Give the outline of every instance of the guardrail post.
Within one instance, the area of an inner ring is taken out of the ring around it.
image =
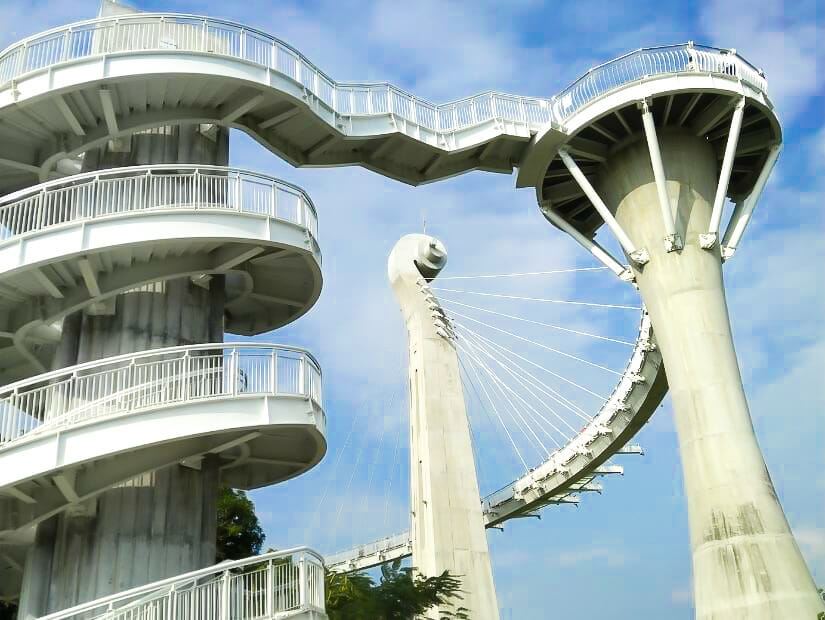
[[[301,554],[299,561],[299,605],[301,610],[306,609],[307,605],[307,601],[306,598],[307,594],[306,590],[307,574],[306,560],[304,554]]]
[[[239,212],[243,209],[241,207],[242,203],[242,198],[241,179],[239,174],[235,174],[236,183],[235,192],[236,207]]]
[[[175,599],[175,595],[174,597],[175,591],[173,587],[172,587],[169,592],[167,604],[168,612],[168,618],[172,619],[176,618]]]
[[[195,169],[193,175],[194,197],[194,209],[198,209],[200,205],[201,199],[201,176],[198,169]]]
[[[63,45],[61,53],[61,61],[65,62],[68,57],[68,53],[69,43],[71,32],[71,27],[64,32],[63,38]]]
[[[309,396],[309,390],[308,390],[305,382],[306,380],[305,365],[306,367],[306,358],[303,354],[300,359],[299,370],[299,386],[300,394]]]
[[[237,394],[238,374],[238,353],[237,349],[233,349],[230,354],[230,362],[229,375],[231,383],[230,394],[234,396]]]
[[[267,564],[266,607],[266,612],[267,618],[273,618],[275,613],[274,596],[274,568],[272,559],[269,559]]]
[[[270,355],[270,380],[271,392],[275,394],[279,393],[278,392],[277,385],[277,352],[273,349]]]
[[[230,616],[230,598],[231,590],[230,575],[228,571],[225,571],[222,576],[221,591],[220,620],[229,620]]]
[[[189,377],[190,369],[189,367],[192,359],[189,355],[189,351],[184,351],[183,356],[183,377],[181,377],[183,384],[183,388],[181,396],[183,397],[183,401],[185,402],[189,400]]]

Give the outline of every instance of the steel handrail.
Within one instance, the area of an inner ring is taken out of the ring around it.
[[[312,353],[304,348],[287,345],[252,342],[226,342],[222,343],[210,343],[175,346],[147,350],[135,353],[128,353],[83,363],[48,372],[14,382],[0,387],[0,398],[10,391],[32,384],[52,380],[63,375],[86,370],[94,368],[98,366],[115,364],[122,361],[152,357],[175,352],[226,349],[257,349],[280,350],[302,354],[310,360],[320,375],[322,373],[319,363]]]
[[[554,119],[561,123],[587,104],[625,85],[658,76],[685,73],[708,73],[739,79],[749,83],[763,93],[767,93],[767,81],[762,71],[731,50],[699,45],[689,42],[685,44],[640,48],[593,67],[552,98]]]
[[[295,81],[333,112],[343,117],[357,117],[384,114],[394,115],[436,132],[449,132],[499,118],[523,123],[530,127],[563,121],[579,108],[612,89],[643,78],[686,71],[707,72],[748,80],[764,92],[767,87],[763,74],[749,63],[729,50],[687,44],[640,49],[595,67],[553,98],[524,97],[491,91],[439,105],[431,103],[387,82],[336,82],[292,46],[259,30],[235,22],[187,14],[165,13],[144,13],[86,20],[31,36],[9,47],[0,54],[0,85],[31,72],[78,58],[127,52],[177,49],[180,42],[168,33],[165,39],[160,29],[141,41],[119,41],[122,48],[107,50],[104,43],[94,41],[94,34],[110,27],[123,28],[137,24],[163,24],[181,27],[177,34],[186,36],[183,51],[224,55],[270,68]],[[567,96],[571,96],[589,80],[602,78],[632,57],[645,58],[651,71],[619,77],[611,87],[586,93],[573,105],[562,108],[557,104]],[[694,63],[659,65],[680,52],[697,54]],[[51,49],[39,50],[33,63],[27,58],[27,50],[51,44]],[[193,38],[194,28],[202,28],[203,36]],[[81,38],[79,45],[71,39],[78,33]],[[280,64],[282,51],[287,58]],[[52,45],[62,35],[63,41]],[[702,55],[713,56],[710,61]]]
[[[26,188],[0,198],[0,244],[30,233],[66,223],[119,216],[143,211],[167,209],[201,210],[210,211],[222,209],[264,216],[297,225],[307,230],[317,241],[318,227],[317,209],[303,188],[267,175],[239,168],[222,166],[165,164],[125,167],[79,174]],[[281,205],[285,194],[294,198],[296,204]],[[135,183],[144,178],[141,186]],[[289,212],[294,206],[295,214]]]
[[[651,340],[651,322],[646,310],[642,308],[638,334],[633,351],[618,383],[601,406],[598,413],[564,446],[553,451],[547,459],[517,479],[490,493],[481,498],[483,511],[486,512],[505,501],[512,498],[518,487],[529,486],[535,479],[536,474],[546,474],[566,465],[599,436],[600,431],[607,428],[613,417],[624,408],[636,385],[640,383],[638,372],[643,366],[648,355],[654,350]],[[612,444],[609,448],[621,448]]]
[[[199,39],[200,47],[206,48],[208,43],[221,42],[220,37],[228,33],[238,35],[237,41],[224,40],[222,44],[229,43],[225,54],[206,49],[185,49],[181,51],[213,53],[224,55],[266,66],[279,72],[302,85],[333,111],[344,116],[365,116],[388,113],[403,117],[435,131],[450,131],[459,128],[454,126],[442,126],[440,112],[453,110],[463,102],[483,95],[439,105],[431,103],[387,82],[361,83],[336,82],[291,45],[259,30],[236,22],[183,13],[142,13],[138,14],[97,18],[74,23],[36,34],[10,46],[0,53],[0,86],[24,75],[62,62],[101,55],[108,55],[131,51],[170,50],[171,45],[160,46],[160,36],[156,47],[136,46],[132,49],[124,49],[96,51],[91,39],[81,41],[81,46],[89,47],[88,51],[70,53],[69,48],[72,43],[68,38],[74,33],[98,32],[104,27],[135,23],[162,23],[194,26],[196,21],[204,30],[204,36]],[[365,87],[379,94],[385,91],[387,96],[381,110],[354,113],[335,104],[339,89],[349,96],[353,94],[349,89]],[[50,43],[57,39],[60,34],[65,39],[54,47],[58,52],[53,63],[39,58],[30,69],[22,53],[17,61],[17,70],[10,70],[3,66],[18,53],[38,45]],[[265,63],[258,58],[248,56],[250,39],[273,46],[274,50],[282,50],[295,61],[294,74],[281,70],[273,54],[268,54]],[[538,98],[497,93],[494,95],[509,99],[514,99],[520,104],[521,112],[519,118],[501,117],[510,120],[529,122],[524,106],[542,102],[541,107],[549,109],[549,100]],[[417,105],[424,106],[440,122],[427,125],[418,122],[415,113]],[[393,107],[393,96],[400,97],[404,104],[411,106],[413,113],[406,115]],[[223,32],[209,32],[209,27],[224,28]]]
[[[320,554],[305,546],[302,546],[282,551],[273,551],[241,560],[227,561],[208,567],[161,580],[80,604],[42,617],[41,620],[61,620],[89,613],[103,607],[107,608],[103,613],[114,613],[118,611],[114,604],[133,598],[157,593],[159,597],[165,596],[177,586],[194,582],[205,577],[221,575],[233,570],[242,569],[249,566],[298,556],[299,560],[308,559],[321,569],[325,568],[324,559]],[[316,604],[303,600],[300,608],[312,607],[317,608]],[[323,572],[321,572],[317,585],[323,595]],[[153,597],[140,603],[150,603],[158,597]],[[308,581],[305,571],[301,580]],[[306,588],[301,588],[302,593],[306,594]]]
[[[0,448],[58,429],[185,403],[266,395],[308,399],[322,408],[322,375],[317,363],[308,352],[292,347],[281,347],[256,343],[227,345],[218,343],[165,348],[98,360],[33,377],[0,389]],[[197,355],[198,351],[218,352],[212,355]],[[251,351],[254,355],[241,355]]]

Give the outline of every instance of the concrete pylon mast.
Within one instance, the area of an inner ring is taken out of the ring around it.
[[[389,257],[388,276],[404,316],[409,340],[411,508],[413,565],[420,573],[431,577],[447,570],[461,578],[464,598],[460,603],[474,620],[497,620],[499,615],[481,507],[469,426],[452,331],[427,283],[437,276],[446,263],[446,250],[440,241],[427,235],[411,234],[403,237],[394,247]],[[438,610],[434,610],[431,617],[438,618]]]
[[[562,133],[552,129],[537,139],[532,162],[545,161],[536,183],[541,208],[548,220],[569,234],[626,280],[634,280],[646,305],[663,359],[671,392],[683,466],[693,558],[696,618],[813,618],[824,608],[780,505],[753,430],[731,333],[722,275],[723,260],[732,256],[779,152],[782,133],[759,76],[731,51],[715,71],[732,76],[730,80],[697,75],[681,82],[666,78],[635,81],[567,114]],[[631,268],[622,268],[592,237],[604,223],[625,253]],[[578,91],[606,79],[597,69],[562,93],[558,103],[570,102]],[[724,236],[720,232],[726,195],[737,203]],[[689,45],[684,51],[687,63],[701,63],[706,53]]]

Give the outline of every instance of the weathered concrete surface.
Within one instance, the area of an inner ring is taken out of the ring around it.
[[[20,600],[20,618],[26,620],[123,590],[213,564],[215,559],[218,465],[212,458],[205,458],[197,470],[178,465],[144,475],[102,493],[97,499],[74,507],[37,526],[35,541],[27,555]],[[54,369],[116,355],[170,346],[224,341],[225,276],[217,275],[200,285],[187,278],[155,283],[117,296],[110,304],[74,314],[64,319],[62,336],[52,364]],[[154,129],[87,154],[83,161],[83,169],[97,169],[117,166],[183,162],[225,165],[228,158],[228,129],[190,125]]]
[[[469,427],[456,352],[452,343],[437,333],[428,303],[419,285],[424,283],[422,272],[429,278],[434,277],[446,263],[446,251],[439,241],[424,235],[407,235],[396,244],[389,258],[389,278],[405,319],[409,340],[411,492],[413,564],[422,575],[434,576],[446,570],[461,577],[464,598],[459,605],[467,608],[469,617],[475,620],[498,620],[499,614],[482,513]],[[428,617],[439,618],[435,610]]]
[[[686,244],[681,252],[666,253],[663,242],[665,234],[649,154],[643,136],[610,157],[596,186],[607,204],[616,207],[616,217],[637,246],[648,248],[651,262],[634,271],[661,348],[672,396],[683,467],[693,558],[696,617],[704,620],[816,618],[817,612],[825,610],[781,508],[754,433],[732,339],[724,290],[719,246],[710,251],[699,248],[698,235],[707,231],[717,180],[717,162],[709,143],[684,131],[661,131],[659,135],[671,205],[676,205],[676,227]]]

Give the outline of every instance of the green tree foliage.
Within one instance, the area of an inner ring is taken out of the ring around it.
[[[219,490],[218,503],[216,561],[232,560],[245,558],[260,553],[265,537],[254,509],[254,504],[247,496],[245,492],[223,487]]]
[[[330,620],[409,620],[439,605],[441,619],[467,619],[467,610],[460,606],[460,580],[446,571],[439,576],[427,577],[412,574],[412,569],[400,567],[400,560],[382,566],[382,577],[377,585],[369,575],[362,573],[346,574],[326,573],[326,607]]]

